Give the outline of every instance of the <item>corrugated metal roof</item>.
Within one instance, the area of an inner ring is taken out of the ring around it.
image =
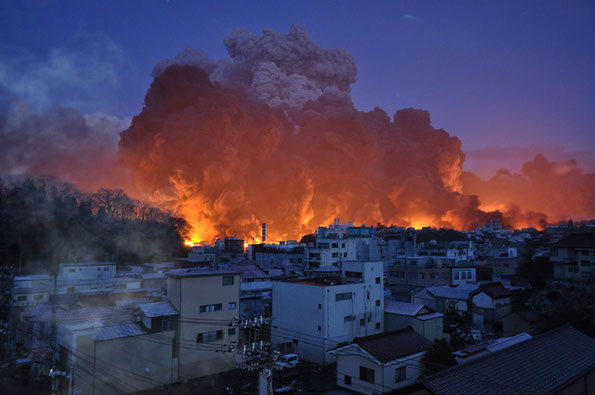
[[[128,323],[130,324],[125,324],[106,326],[96,328],[95,333],[94,339],[97,341],[101,341],[134,336],[142,335],[148,333],[141,327],[135,323]]]
[[[467,393],[480,394],[525,394],[529,393],[550,394],[556,393],[592,370],[595,366],[595,339],[567,325],[461,365],[442,371],[423,380],[423,384],[433,393],[446,395]]]
[[[257,291],[268,290],[272,289],[272,281],[256,281],[252,282],[242,282],[240,288],[241,291]]]
[[[422,310],[424,306],[423,304],[411,303],[402,302],[389,300],[385,300],[384,309],[385,313],[390,313],[409,316],[414,316],[418,314],[420,310]]]
[[[152,303],[140,304],[139,307],[142,311],[145,317],[151,318],[155,317],[177,315],[178,311],[173,307],[169,301],[163,301],[161,302],[156,302]]]

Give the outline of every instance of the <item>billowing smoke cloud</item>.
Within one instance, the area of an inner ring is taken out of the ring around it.
[[[543,226],[546,221],[593,214],[593,174],[585,175],[570,162],[551,163],[540,157],[525,165],[520,175],[502,172],[486,183],[461,169],[465,158],[458,139],[432,126],[428,112],[412,109],[399,110],[392,119],[379,107],[368,113],[356,111],[351,101],[350,86],[355,81],[356,67],[350,54],[342,49],[323,49],[313,42],[303,27],[293,26],[287,36],[267,29],[260,36],[239,28],[224,40],[231,59],[213,60],[204,52],[188,48],[171,60],[160,61],[154,68],[154,81],[145,98],[145,107],[121,136],[120,158],[131,170],[138,194],[158,205],[181,213],[193,227],[193,240],[209,240],[225,234],[258,239],[259,223],[267,222],[274,238],[295,238],[339,217],[352,219],[357,223],[391,223],[416,226],[447,226],[467,230],[497,217],[507,226]],[[561,185],[577,198],[574,206],[564,203]]]
[[[544,225],[546,221],[556,222],[570,218],[581,219],[595,217],[595,173],[584,173],[583,169],[574,160],[548,161],[543,155],[539,154],[532,161],[524,163],[519,173],[512,173],[506,169],[499,170],[495,176],[486,181],[482,181],[479,177],[471,173],[464,173],[462,179],[464,193],[476,195],[480,198],[482,208],[486,210],[500,210],[517,226],[525,226]]]
[[[56,106],[41,112],[35,111],[22,102],[16,102],[7,112],[0,114],[0,173],[14,175],[26,174],[31,175],[51,175],[76,184],[85,191],[94,191],[102,187],[121,187],[125,186],[128,171],[120,165],[117,154],[118,133],[130,125],[130,120],[118,118],[104,114],[96,113],[85,116],[75,110]]]
[[[240,27],[224,40],[225,45],[232,60],[217,61],[209,59],[206,52],[187,48],[172,60],[168,59],[157,63],[152,75],[157,76],[172,64],[196,66],[209,73],[211,80],[232,87],[248,90],[251,99],[267,103],[272,106],[302,107],[306,102],[315,100],[325,94],[340,98],[351,104],[350,87],[355,81],[357,69],[352,56],[344,49],[323,49],[312,40],[304,27],[294,24],[286,36],[267,28],[260,37]]]

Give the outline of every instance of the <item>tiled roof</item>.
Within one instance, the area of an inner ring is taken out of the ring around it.
[[[115,306],[113,307],[85,307],[69,309],[65,309],[57,307],[55,311],[55,318],[57,322],[87,321],[91,317],[97,319],[101,319],[112,316],[117,316],[129,314],[132,310],[132,306]],[[34,307],[27,315],[31,317],[30,320],[36,322],[46,322],[51,321],[54,316],[51,304],[47,303]]]
[[[494,353],[487,355],[465,364],[448,369],[428,377],[422,382],[434,394],[525,394],[529,393],[544,394],[556,393],[588,372],[595,368],[595,340],[568,325],[567,325]]]
[[[503,298],[509,297],[511,295],[509,291],[500,283],[482,284],[480,288],[472,292],[471,295],[475,295],[479,293],[484,292],[489,296],[494,299]]]
[[[385,363],[406,356],[418,353],[430,349],[433,343],[422,336],[416,333],[409,327],[407,328],[354,339],[353,343],[358,345],[380,362]]]
[[[427,287],[426,290],[431,294],[436,297],[451,299],[465,300],[469,299],[470,293],[474,291],[479,288],[479,284],[467,283],[462,283],[457,286],[453,286],[447,285]]]
[[[419,311],[423,309],[424,305],[422,304],[401,302],[397,301],[387,300],[385,302],[384,309],[385,313],[390,313],[402,315],[413,316],[418,315]]]
[[[148,333],[141,327],[135,323],[124,324],[107,326],[100,327],[95,330],[95,334],[94,339],[97,341],[101,341],[134,336],[142,335]]]
[[[145,317],[150,318],[164,316],[178,315],[178,311],[173,307],[169,301],[162,301],[160,302],[141,304],[137,307],[139,307],[143,313]]]
[[[230,270],[212,270],[209,268],[202,268],[198,268],[178,269],[172,269],[166,272],[166,275],[174,277],[197,277],[206,276],[228,275],[241,274],[237,272]]]
[[[420,315],[418,315],[414,318],[424,321],[430,319],[436,318],[443,317],[443,314],[436,312],[432,312],[434,313],[428,313]]]
[[[272,281],[256,281],[252,282],[242,282],[240,286],[240,291],[254,291],[271,290],[272,288]]]

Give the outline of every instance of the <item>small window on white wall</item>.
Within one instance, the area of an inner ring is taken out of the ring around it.
[[[395,369],[395,383],[398,383],[402,381],[406,380],[406,368],[407,367],[403,366]]]

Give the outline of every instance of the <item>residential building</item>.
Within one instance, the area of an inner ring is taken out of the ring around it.
[[[448,395],[490,393],[500,393],[513,395],[530,393],[551,394],[590,394],[595,392],[595,339],[567,325],[537,336],[533,338],[470,362],[453,367],[425,378],[421,381],[428,392],[417,392]]]
[[[385,332],[411,327],[417,333],[423,336],[427,339],[431,341],[444,338],[449,339],[449,335],[443,332],[443,314],[434,312],[422,304],[400,302],[396,301],[386,300],[384,312]]]
[[[428,287],[414,294],[413,299],[413,303],[424,304],[434,311],[445,314],[449,309],[460,313],[466,313],[471,314],[472,310],[470,294],[478,288],[479,284],[464,283],[456,286],[445,285]]]
[[[502,318],[511,313],[511,293],[500,283],[491,283],[487,284],[483,284],[477,289],[471,292],[470,295],[472,304],[473,324],[483,329],[491,330],[496,329],[501,330],[501,322]]]
[[[223,372],[235,368],[235,361],[223,351],[228,351],[230,346],[238,342],[238,329],[232,324],[238,322],[239,318],[240,288],[240,273],[226,270],[207,270],[196,268],[194,269],[175,269],[168,272],[168,298],[179,314],[176,324],[175,343],[172,363],[178,366],[175,381],[190,379]]]
[[[553,275],[555,279],[569,281],[595,281],[595,233],[577,233],[568,235],[556,243],[552,244],[550,248],[550,260],[553,265]]]
[[[178,313],[168,301],[140,304],[132,315],[135,322],[113,323],[91,320],[67,323],[58,327],[58,342],[61,356],[56,370],[69,373],[56,378],[54,391],[61,394],[114,394],[135,392],[173,383],[177,377],[177,365],[172,364],[174,347],[175,323]]]
[[[384,326],[383,269],[382,262],[346,262],[343,271],[352,277],[315,277],[293,280],[273,281],[273,315],[271,329],[272,343],[283,352],[295,352],[304,360],[320,364],[328,364],[334,362],[334,357],[326,352],[330,349],[336,347],[339,343],[351,341],[355,338],[382,332]]]
[[[415,384],[424,371],[422,359],[426,352],[432,347],[433,343],[409,328],[402,329],[354,339],[352,343],[339,347],[331,352],[336,355],[337,365],[337,385],[356,392],[370,395],[388,393]]]
[[[451,268],[451,285],[457,285],[463,283],[472,283],[484,281],[492,281],[492,268],[485,266],[455,266]]]
[[[502,318],[502,334],[505,336],[512,336],[521,333],[527,333],[533,336],[543,332],[545,324],[544,318],[537,313],[531,310],[521,310],[519,311],[513,312],[507,315]]]

